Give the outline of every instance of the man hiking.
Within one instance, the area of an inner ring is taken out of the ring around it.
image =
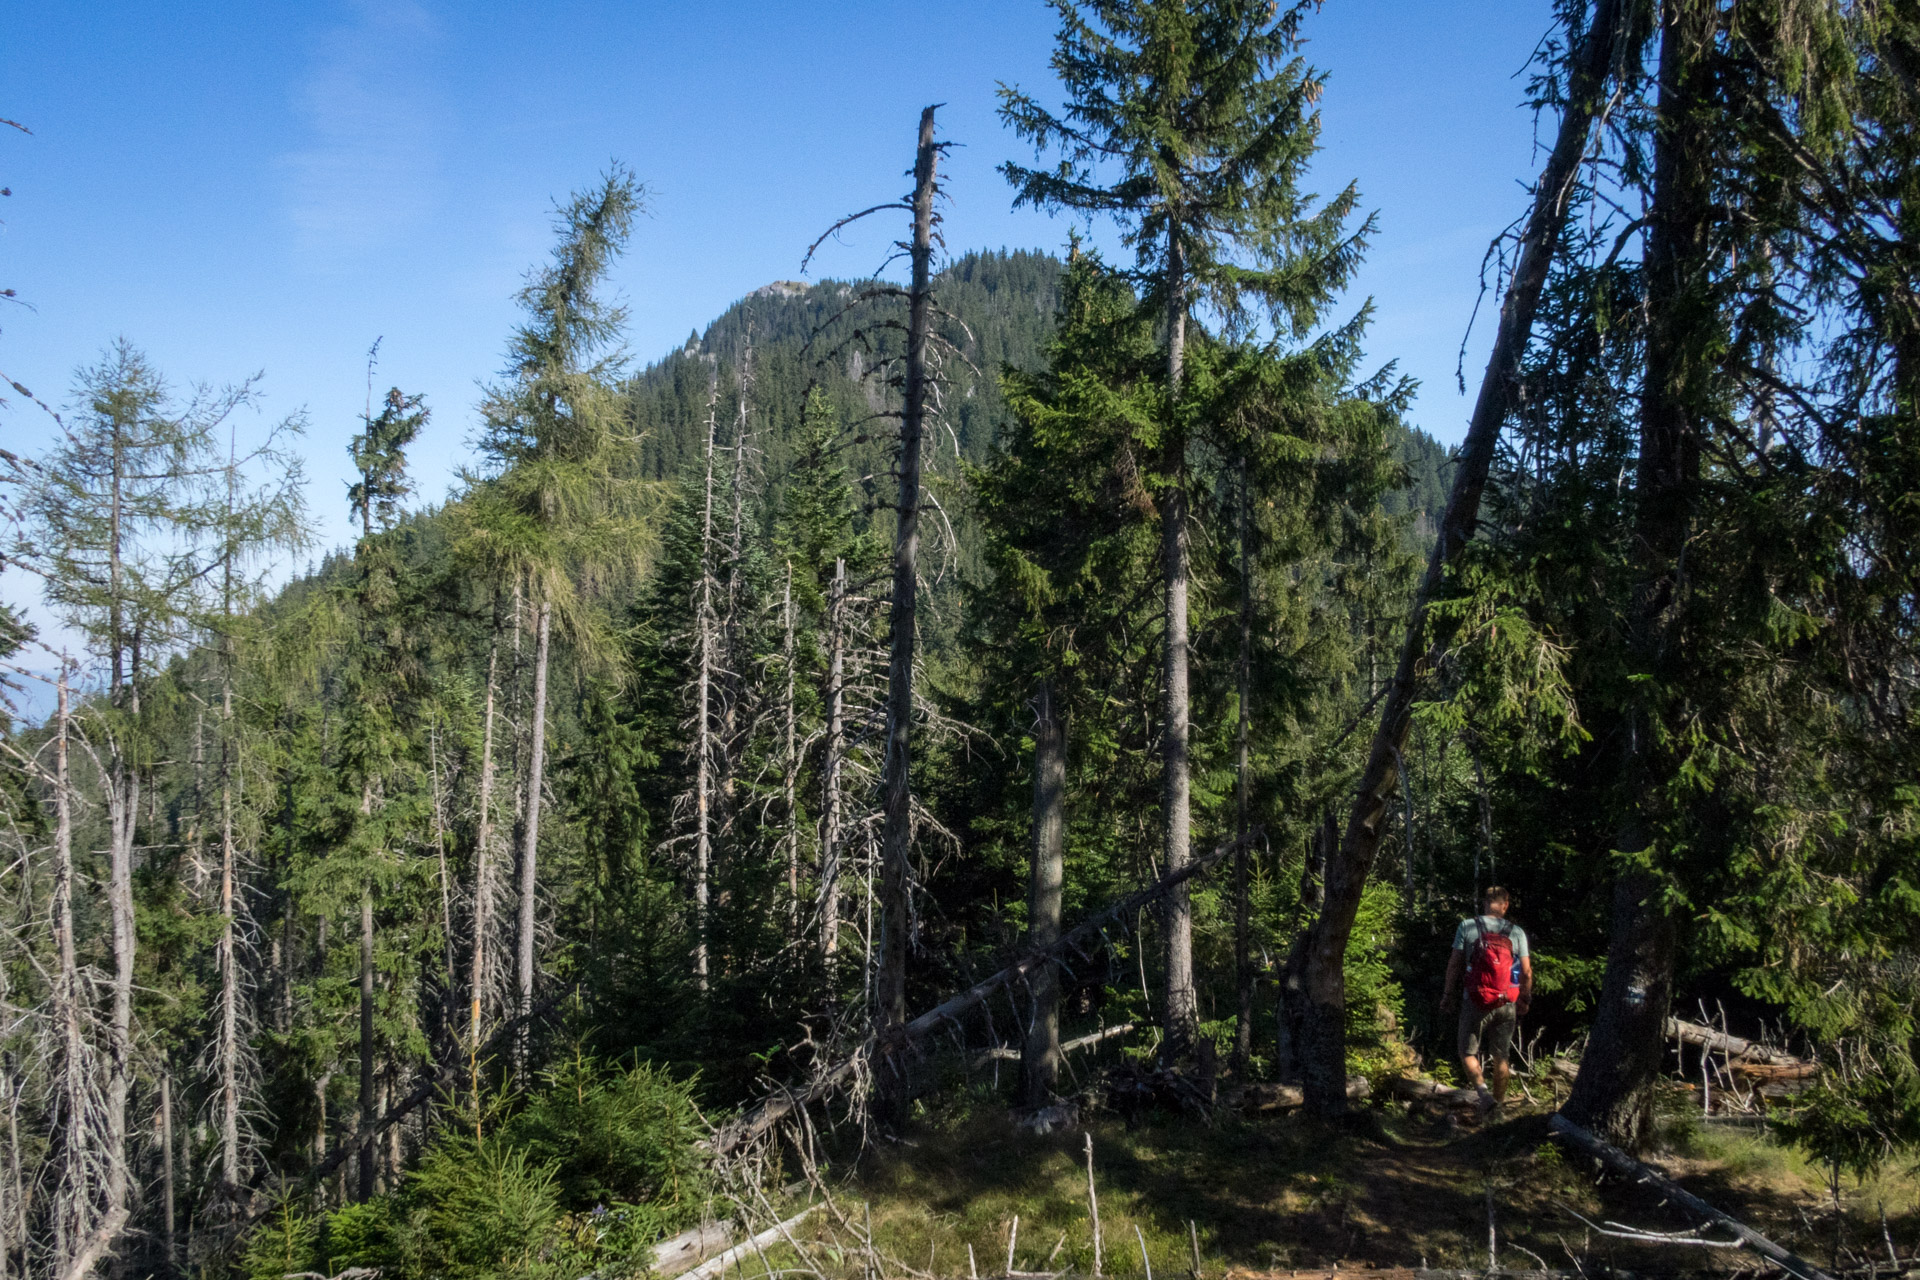
[[[1533,981],[1528,943],[1524,930],[1506,919],[1511,899],[1506,889],[1493,885],[1482,894],[1480,916],[1462,921],[1456,931],[1446,974],[1442,1011],[1450,1011],[1465,989],[1458,1022],[1458,1051],[1467,1081],[1482,1094],[1483,1105],[1499,1105],[1504,1099],[1509,1080],[1508,1055],[1520,1015],[1530,1007]],[[1491,1094],[1483,1078],[1483,1061],[1491,1078]]]

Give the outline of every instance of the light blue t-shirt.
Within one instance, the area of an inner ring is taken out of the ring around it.
[[[1502,918],[1490,916],[1479,916],[1462,921],[1457,928],[1452,948],[1457,951],[1467,951],[1479,940],[1483,931],[1489,929],[1495,932],[1504,932],[1509,938],[1515,961],[1529,957],[1529,947],[1526,933],[1522,928]]]

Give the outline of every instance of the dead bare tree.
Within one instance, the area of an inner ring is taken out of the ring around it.
[[[716,436],[717,368],[711,372],[707,419],[700,561],[694,614],[696,675],[696,697],[694,715],[695,772],[694,823],[694,974],[697,988],[704,994],[709,982],[709,919],[715,750],[713,701],[719,669],[720,626],[715,604],[714,501]]]
[[[911,275],[905,377],[898,461],[899,491],[895,536],[887,720],[882,786],[884,820],[881,847],[881,936],[876,981],[876,1023],[883,1038],[907,1022],[906,973],[909,943],[912,825],[910,794],[911,724],[914,710],[913,671],[916,641],[921,450],[927,395],[927,345],[932,313],[930,285],[937,161],[941,147],[934,140],[935,106],[923,109],[919,129],[912,199]],[[905,1122],[907,1093],[905,1076],[883,1072],[879,1090],[882,1114],[892,1125]]]
[[[792,560],[786,560],[782,597],[784,682],[782,708],[784,734],[783,777],[783,809],[788,915],[790,927],[798,922],[800,828],[796,789],[799,766],[795,672],[797,654],[792,589],[793,572]]]

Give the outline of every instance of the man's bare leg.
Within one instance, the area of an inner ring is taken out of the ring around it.
[[[1483,1085],[1483,1076],[1481,1062],[1477,1056],[1467,1055],[1461,1059],[1468,1086],[1477,1089]]]
[[[1490,1086],[1492,1095],[1496,1102],[1503,1102],[1507,1091],[1510,1077],[1510,1065],[1504,1058],[1492,1064]],[[1478,1076],[1478,1070],[1473,1073]]]

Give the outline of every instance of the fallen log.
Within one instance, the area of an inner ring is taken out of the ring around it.
[[[1609,1168],[1633,1181],[1653,1188],[1669,1201],[1696,1217],[1727,1229],[1749,1248],[1803,1280],[1833,1280],[1829,1275],[1734,1218],[1680,1187],[1658,1170],[1638,1160],[1556,1113],[1549,1120],[1550,1131]]]
[[[1240,1104],[1243,1110],[1256,1113],[1286,1110],[1301,1107],[1304,1103],[1304,1092],[1300,1085],[1256,1083],[1248,1086],[1242,1094]],[[1350,1101],[1367,1099],[1371,1094],[1371,1083],[1365,1076],[1352,1076],[1347,1080],[1346,1095]]]
[[[798,1214],[705,1261],[693,1269],[684,1273],[686,1280],[705,1280],[722,1275],[737,1262],[780,1243],[787,1238],[787,1233],[822,1206],[815,1204],[803,1210]]]
[[[1388,1083],[1393,1096],[1405,1101],[1456,1108],[1480,1108],[1486,1105],[1490,1095],[1483,1095],[1479,1090],[1446,1086],[1429,1078],[1396,1076]]]
[[[717,1250],[728,1246],[732,1238],[732,1223],[722,1221],[702,1224],[656,1244],[653,1248],[652,1273],[663,1280],[679,1275],[697,1265]]]
[[[1124,1023],[1066,1041],[1059,1046],[1063,1054],[1094,1046],[1107,1039],[1129,1034],[1136,1029],[1133,1023]],[[983,1051],[977,1056],[976,1062],[998,1060],[1019,1060],[1022,1054],[1018,1049],[1002,1046],[996,1046]]]
[[[1733,1067],[1754,1066],[1810,1075],[1818,1072],[1818,1064],[1768,1047],[1757,1042],[1725,1034],[1706,1026],[1669,1017],[1666,1024],[1666,1037],[1724,1056]]]
[[[709,1151],[718,1156],[757,1140],[795,1110],[831,1095],[853,1078],[876,1053],[891,1054],[905,1051],[947,1023],[957,1023],[960,1017],[978,1007],[1002,987],[1088,943],[1112,922],[1131,916],[1176,887],[1216,865],[1240,847],[1264,837],[1264,828],[1256,826],[1239,838],[1222,845],[1149,886],[1117,900],[1076,926],[1052,945],[1027,952],[1016,961],[895,1030],[891,1042],[882,1047],[871,1033],[849,1056],[830,1066],[801,1088],[782,1088],[716,1131],[706,1144]]]

